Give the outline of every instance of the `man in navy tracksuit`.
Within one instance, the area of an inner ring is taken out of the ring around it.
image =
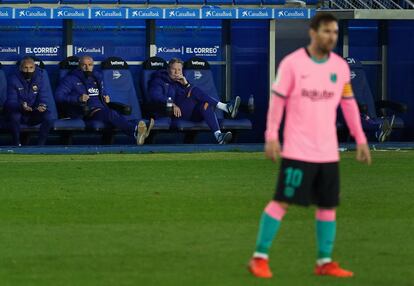
[[[229,113],[233,119],[237,114],[240,103],[240,97],[236,97],[234,102],[226,104],[219,101],[207,95],[199,88],[191,86],[183,75],[183,63],[180,59],[174,58],[169,61],[167,71],[161,70],[154,74],[149,84],[149,95],[153,103],[166,105],[168,98],[171,98],[173,102],[173,115],[174,117],[192,121],[200,121],[205,120],[207,124],[213,132],[216,139],[219,144],[225,144],[232,140],[232,136],[231,132],[223,133],[221,132],[215,112],[215,107]]]
[[[54,121],[47,105],[47,87],[43,83],[44,71],[37,68],[33,59],[29,57],[25,57],[20,61],[19,71],[11,75],[8,81],[7,98],[5,105],[6,116],[7,116],[15,145],[21,146],[20,137],[20,124],[36,125],[40,123],[40,127],[38,144],[43,146],[46,142],[48,134],[52,126]]]
[[[73,118],[82,118],[87,121],[90,120],[97,120],[110,124],[119,129],[129,136],[133,136],[136,140],[137,144],[142,145],[148,136],[153,126],[154,122],[151,118],[148,128],[143,120],[139,121],[137,125],[130,123],[121,115],[117,111],[110,109],[107,105],[110,101],[110,97],[105,92],[101,74],[93,71],[94,64],[93,59],[89,56],[82,56],[79,61],[79,67],[66,76],[61,82],[56,91],[55,97],[57,102],[61,105],[65,105],[69,106],[69,115]],[[71,108],[70,106],[82,105],[81,104],[87,105],[89,110],[86,115],[78,108]]]

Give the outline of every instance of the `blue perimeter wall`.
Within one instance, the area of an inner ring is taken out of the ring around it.
[[[256,110],[254,115],[247,115],[253,122],[255,129],[241,138],[243,142],[262,142],[268,101],[268,68],[269,56],[268,21],[260,20],[233,20],[231,25],[232,39],[232,95],[240,95],[245,102],[252,93],[255,97]],[[143,61],[146,57],[146,45],[145,20],[74,20],[74,55],[90,54],[98,61],[110,56],[119,56],[128,61]],[[185,60],[193,56],[200,56],[210,61],[224,61],[224,51],[221,41],[221,20],[156,20],[156,41],[158,55],[168,60],[173,57],[179,57]],[[0,20],[0,61],[14,61],[25,55],[36,55],[45,61],[60,61],[64,56],[62,20]],[[414,21],[388,21],[389,42],[388,53],[388,98],[406,103],[409,107],[409,113],[403,116],[408,128],[405,132],[405,140],[414,140],[414,52]],[[380,60],[381,55],[379,46],[378,21],[353,20],[348,22],[349,30],[350,56],[363,61],[373,61]],[[380,99],[380,82],[381,68],[376,65],[364,66],[374,95]],[[213,69],[217,87],[223,96],[224,90],[224,65],[214,65]],[[47,66],[53,87],[57,84],[58,66]],[[135,78],[138,94],[140,66],[132,65],[131,70]],[[47,53],[35,49],[42,47],[54,48]],[[15,66],[2,66],[6,72],[10,72]]]

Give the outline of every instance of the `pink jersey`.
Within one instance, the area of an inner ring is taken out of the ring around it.
[[[276,80],[272,86],[272,94],[284,98],[286,110],[282,158],[319,163],[339,161],[338,145],[336,125],[337,109],[341,99],[352,100],[352,120],[351,124],[351,133],[355,133],[358,143],[367,143],[361,127],[359,115],[353,98],[352,89],[350,85],[350,71],[348,65],[344,59],[334,53],[330,53],[329,57],[324,63],[318,63],[313,60],[304,47],[290,54],[282,60],[279,67]],[[275,128],[269,127],[272,123],[271,115],[268,115],[268,128],[266,132],[266,140],[276,139],[279,126]]]

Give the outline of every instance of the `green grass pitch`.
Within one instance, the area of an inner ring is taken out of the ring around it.
[[[402,152],[373,152],[374,163],[371,168],[356,162],[353,153],[343,153],[341,168],[342,201],[338,213],[338,233],[334,255],[344,267],[353,270],[357,276],[348,280],[312,276],[316,252],[313,208],[304,209],[292,207],[287,214],[271,251],[271,264],[275,277],[270,280],[258,280],[249,275],[245,268],[254,248],[259,218],[264,206],[273,194],[278,165],[264,159],[262,153],[220,153],[186,154],[48,156],[0,155],[0,285],[205,285],[209,286],[244,285],[385,285],[414,285],[414,151]]]

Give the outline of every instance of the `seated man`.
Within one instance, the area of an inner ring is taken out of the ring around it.
[[[144,121],[140,120],[136,125],[131,123],[116,111],[109,108],[107,104],[110,102],[110,97],[106,95],[103,85],[101,73],[94,71],[94,60],[89,56],[82,56],[79,61],[79,68],[74,70],[70,73],[62,80],[57,89],[55,95],[57,103],[62,106],[66,106],[71,118],[82,118],[86,121],[91,120],[96,120],[104,122],[122,130],[126,135],[134,137],[138,145],[142,145],[149,134],[154,124],[154,120],[152,118],[148,127],[147,127]],[[88,112],[86,114],[78,107],[86,104]]]
[[[37,68],[33,59],[29,57],[25,57],[20,61],[19,71],[11,75],[8,81],[7,96],[5,104],[5,112],[10,125],[14,144],[21,147],[20,136],[20,123],[31,125],[41,124],[39,134],[38,145],[45,145],[47,137],[54,121],[46,103],[47,101],[47,87],[43,83],[43,71]]]
[[[228,113],[234,118],[237,114],[240,103],[240,97],[236,97],[234,102],[226,104],[219,101],[209,96],[197,87],[191,86],[183,75],[183,61],[174,57],[169,62],[167,71],[163,70],[157,71],[153,76],[149,84],[149,95],[153,103],[166,105],[169,98],[173,101],[173,117],[194,121],[200,121],[205,120],[207,124],[213,132],[216,139],[219,144],[225,144],[231,141],[232,137],[231,132],[223,133],[221,132],[215,112],[215,107]]]

